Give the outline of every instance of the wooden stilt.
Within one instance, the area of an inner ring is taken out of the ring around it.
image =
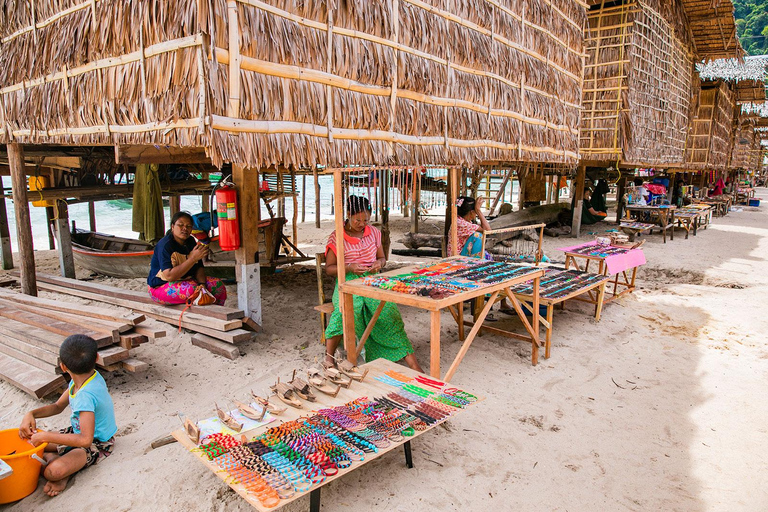
[[[204,192],[201,197],[201,212],[210,212],[210,198],[211,194],[207,192]],[[210,173],[202,173],[202,178],[208,180]]]
[[[320,196],[321,188],[320,190],[319,178],[317,168],[313,168],[313,175],[315,195],[315,224],[316,228],[321,228],[320,219],[320,206],[321,204],[320,200]]]
[[[4,197],[0,197],[0,268],[7,270],[13,268],[13,260],[9,224],[7,214],[6,201]]]
[[[291,169],[290,176],[292,185],[293,197],[293,205],[292,228],[292,242],[294,246],[298,245],[298,197],[296,189],[296,179],[295,172]],[[292,246],[291,253],[294,257],[296,255],[296,251]]]
[[[13,197],[16,220],[19,254],[21,261],[21,274],[20,274],[22,293],[37,296],[34,251],[27,192],[27,183],[25,170],[23,149],[18,143],[7,144],[8,159],[12,180]]]
[[[56,248],[55,237],[55,224],[54,226],[55,212],[54,207],[47,206],[45,207],[46,217],[46,223],[49,245],[49,250],[53,250]]]
[[[302,196],[301,205],[301,223],[305,223],[306,213],[306,174],[302,174],[302,188],[301,192]]]
[[[97,230],[96,223],[95,206],[95,202],[91,201],[88,203],[89,221],[89,229],[94,232]]]
[[[620,222],[623,215],[624,206],[623,201],[623,197],[625,193],[626,183],[626,176],[622,175],[619,180],[617,186],[617,208],[616,223]]]
[[[577,173],[575,190],[574,194],[575,198],[574,204],[572,224],[572,236],[578,238],[580,234],[582,207],[584,194],[586,173],[586,165],[579,165]]]
[[[248,169],[241,165],[232,165],[232,177],[237,189],[238,197],[238,209],[241,239],[240,248],[235,251],[237,286],[238,307],[244,311],[246,316],[250,318],[260,326],[262,323],[262,308],[260,288],[260,269],[258,252],[259,244],[258,226],[260,221],[259,174],[257,169]]]
[[[169,196],[170,216],[172,217],[178,212],[180,211],[180,201],[181,197],[177,195]]]
[[[415,234],[418,233],[418,224],[420,200],[420,190],[421,192],[420,181],[421,173],[419,169],[413,169],[413,176],[411,202],[412,215],[411,220],[411,233]]]
[[[54,224],[58,248],[61,276],[74,279],[76,277],[72,249],[71,233],[69,227],[68,204],[63,200],[58,200],[56,208],[57,213]]]

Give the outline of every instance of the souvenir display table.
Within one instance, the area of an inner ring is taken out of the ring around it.
[[[410,441],[484,399],[384,359],[378,359],[360,367],[369,372],[362,382],[354,381],[349,388],[341,388],[336,397],[316,392],[316,402],[303,401],[301,409],[289,407],[279,416],[267,415],[260,426],[238,433],[221,424],[219,431],[208,431],[198,439],[193,439],[184,428],[172,432],[172,436],[196,459],[260,512],[274,511],[306,494],[310,494],[310,512],[319,512],[321,487],[402,446],[404,450],[407,468],[413,467]],[[214,422],[219,418],[212,418],[196,423],[195,427]],[[273,396],[273,404],[281,404]]]
[[[651,231],[656,225],[654,224],[633,221],[624,219],[620,223],[620,227],[621,231],[630,236],[630,241],[633,241],[636,235],[640,233],[646,232],[650,233]]]
[[[705,229],[710,223],[713,215],[714,209],[711,205],[705,204],[699,203],[701,204],[690,204],[678,209],[678,211],[690,211],[697,212],[699,216],[697,223],[698,224],[697,229],[702,227]]]
[[[693,204],[697,205],[702,204],[711,206],[715,217],[724,216],[728,214],[732,201],[731,197],[726,195],[722,195],[724,196],[701,198],[703,199],[694,200]]]
[[[382,301],[366,329],[355,349],[358,356],[361,352],[368,335],[373,327],[385,302],[414,307],[430,312],[430,375],[440,379],[440,310],[449,309],[459,328],[459,336],[463,344],[445,376],[445,381],[450,381],[477,334],[499,294],[515,285],[533,280],[534,294],[534,309],[538,309],[538,293],[539,279],[543,274],[543,269],[527,265],[506,263],[459,256],[452,256],[433,263],[411,266],[364,278],[347,281],[339,286],[339,302],[345,301],[346,306],[343,310],[344,330],[354,337],[353,295],[358,295]],[[521,305],[510,292],[511,301],[528,334],[518,337],[532,344],[532,364],[537,364],[540,342],[538,314],[529,323]],[[475,324],[465,339],[463,316],[464,302],[487,295],[492,297],[476,319]]]
[[[572,267],[588,273],[590,265],[593,261],[598,267],[596,273],[607,276],[614,276],[612,280],[613,289],[610,295],[604,298],[604,304],[614,300],[634,291],[637,268],[647,262],[642,249],[631,249],[620,247],[602,245],[597,242],[589,242],[578,245],[558,249],[564,252],[566,256],[565,265],[566,271]],[[579,260],[583,260],[583,269],[579,264]]]
[[[688,239],[690,233],[692,232],[695,237],[697,233],[698,222],[701,216],[700,211],[682,209],[678,209],[675,213],[675,227],[683,228],[686,232],[685,239]]]
[[[543,267],[544,273],[541,279],[539,290],[539,304],[546,307],[546,317],[541,317],[538,308],[534,309],[533,305],[534,299],[532,282],[521,283],[509,289],[529,313],[536,312],[539,317],[539,322],[545,327],[545,358],[550,358],[554,311],[555,306],[559,304],[563,308],[566,301],[571,300],[578,300],[595,305],[595,319],[599,322],[604,301],[606,284],[611,280],[609,276],[573,270],[567,270],[549,267]],[[513,333],[494,327],[483,326],[481,330],[514,337]],[[498,300],[508,296],[505,290]],[[473,325],[470,321],[466,324]]]
[[[626,207],[627,221],[634,218],[641,222],[648,221],[655,224],[661,231],[664,243],[666,243],[667,230],[670,230],[670,239],[674,240],[675,206],[649,206],[629,205]],[[650,234],[654,231],[651,229]]]

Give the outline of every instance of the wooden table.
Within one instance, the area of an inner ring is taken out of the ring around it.
[[[675,213],[674,222],[675,220],[675,227],[679,227],[686,230],[685,239],[688,239],[690,232],[692,231],[695,237],[697,234],[698,222],[701,216],[701,212],[692,210],[678,209]]]
[[[567,270],[545,266],[539,289],[539,304],[547,307],[546,317],[541,316],[538,308],[534,308],[533,283],[529,281],[515,286],[510,289],[514,296],[531,315],[539,316],[539,321],[545,328],[545,349],[544,358],[549,359],[551,350],[551,340],[553,328],[554,308],[559,304],[563,310],[567,300],[578,300],[595,305],[595,319],[599,322],[604,301],[606,284],[610,281],[611,277],[598,274],[593,274],[576,270]],[[499,334],[510,337],[516,337],[514,333],[494,327],[484,326],[480,330]],[[569,277],[574,278],[573,284],[558,286],[558,278]],[[497,300],[501,301],[505,297],[509,298],[505,289]],[[473,322],[465,322],[471,326]]]
[[[648,214],[648,217],[659,227],[663,237],[663,242],[666,243],[666,232],[670,229],[670,239],[674,240],[675,208],[674,206],[663,207],[659,206],[648,206],[630,205],[626,207],[627,216],[627,220],[631,219],[633,214],[637,217],[643,214]],[[652,235],[653,231],[651,228],[650,232]]]
[[[598,266],[597,273],[606,276],[614,276],[612,281],[613,285],[613,289],[611,294],[603,299],[603,303],[607,303],[634,291],[637,269],[641,265],[645,263],[645,259],[641,249],[632,249],[631,251],[639,251],[643,258],[638,258],[638,262],[619,266],[619,270],[615,272],[610,272],[607,260],[610,256],[606,256],[598,254],[584,254],[577,251],[578,249],[593,245],[598,246],[594,241],[590,243],[584,244],[567,249],[562,249],[566,255],[565,266],[566,270],[573,268],[587,272],[589,272],[590,263],[595,262]],[[583,269],[579,265],[578,260],[583,260]],[[626,254],[631,250],[625,250],[622,254]],[[631,275],[626,274],[631,270]],[[620,292],[618,288],[623,288]]]
[[[206,457],[201,451],[196,450],[197,446],[188,436],[182,428],[170,434],[196,459],[256,509],[262,512],[274,511],[310,493],[310,512],[320,512],[320,491],[323,486],[360,468],[364,465],[402,446],[405,452],[406,466],[412,469],[411,441],[435,428],[443,422],[464,410],[459,408],[454,415],[432,425],[423,431],[416,431],[414,435],[399,442],[391,442],[386,448],[380,449],[375,453],[367,453],[363,461],[356,461],[348,468],[339,470],[336,475],[329,476],[322,482],[303,492],[297,492],[288,499],[281,499],[279,504],[272,508],[265,508],[255,496],[242,485],[234,481],[227,472]],[[413,378],[420,374],[408,368],[383,359],[378,359],[361,366],[368,369],[369,373],[363,382],[354,381],[349,388],[342,388],[335,398],[316,391],[317,401],[312,403],[303,401],[304,409],[289,408],[273,422],[251,430],[242,432],[249,440],[265,432],[268,428],[278,425],[284,421],[294,421],[302,416],[313,415],[312,411],[339,406],[363,396],[373,399],[384,396],[397,389],[374,378],[391,369]],[[478,401],[466,407],[471,407],[485,399],[478,396]],[[285,405],[272,396],[275,404]]]
[[[707,205],[713,207],[715,217],[728,215],[727,214],[731,206],[732,200],[729,196],[722,196],[718,198],[705,198],[693,201],[693,204],[696,205],[700,204]]]
[[[699,216],[698,223],[698,228],[706,228],[711,222],[714,210],[713,206],[707,204],[703,204],[690,204],[678,209],[678,211],[688,211],[697,212]]]
[[[463,344],[446,374],[443,380],[450,381],[490,311],[492,305],[501,292],[513,286],[533,279],[535,290],[534,308],[538,308],[538,294],[539,278],[544,274],[543,269],[527,265],[529,270],[514,278],[468,291],[460,292],[442,299],[435,299],[377,288],[363,284],[359,279],[346,282],[339,287],[339,301],[346,304],[343,315],[345,338],[355,339],[353,300],[354,294],[382,301],[381,302],[355,349],[359,354],[383,307],[386,302],[419,308],[430,312],[430,373],[432,377],[440,378],[440,356],[441,352],[440,317],[442,309],[448,309],[456,321],[459,329],[459,339],[463,340]],[[511,296],[511,301],[526,330],[529,335],[518,335],[519,339],[530,342],[532,347],[532,364],[537,365],[540,346],[538,315],[534,317],[532,322],[528,322],[522,307],[518,300]],[[463,315],[465,302],[488,294],[492,296],[475,321],[475,325],[464,339]],[[380,276],[387,277],[408,273],[423,267],[425,265],[414,265],[384,273]],[[459,258],[455,256],[433,262],[432,265]]]
[[[648,223],[631,221],[627,220],[622,220],[620,223],[620,229],[629,236],[630,241],[634,241],[636,235],[640,233],[649,232],[657,225]]]

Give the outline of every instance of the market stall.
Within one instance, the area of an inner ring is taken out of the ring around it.
[[[610,295],[604,299],[604,304],[614,300],[634,291],[637,268],[646,263],[645,255],[641,249],[637,248],[618,247],[610,245],[602,245],[597,242],[589,242],[582,244],[558,249],[564,252],[566,256],[565,265],[566,270],[572,268],[589,272],[590,263],[594,262],[598,265],[597,273],[606,276],[612,276],[613,289]],[[580,260],[583,264],[583,269],[579,264]]]
[[[626,208],[627,220],[635,219],[642,222],[646,221],[654,223],[658,226],[663,238],[663,242],[666,243],[667,230],[670,230],[670,239],[674,241],[675,207],[666,205],[656,206],[628,205]],[[653,229],[649,232],[652,233]]]

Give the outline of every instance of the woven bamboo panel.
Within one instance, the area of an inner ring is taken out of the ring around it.
[[[733,169],[743,169],[756,170],[759,164],[760,148],[760,139],[755,130],[755,124],[754,119],[747,119],[741,118],[734,122],[732,150],[730,163],[729,167]]]
[[[695,170],[715,170],[724,169],[728,166],[731,154],[732,134],[735,105],[735,95],[731,85],[723,81],[703,82],[698,95],[696,113],[692,118],[688,136],[686,152],[686,166]]]
[[[645,2],[629,1],[623,3],[594,5],[588,15],[589,28],[586,34],[586,57],[581,130],[581,155],[586,160],[613,161],[652,165],[668,165],[683,163],[685,147],[685,131],[690,116],[693,61],[685,24],[664,17],[680,11],[680,2],[665,3],[666,7],[655,9]]]

